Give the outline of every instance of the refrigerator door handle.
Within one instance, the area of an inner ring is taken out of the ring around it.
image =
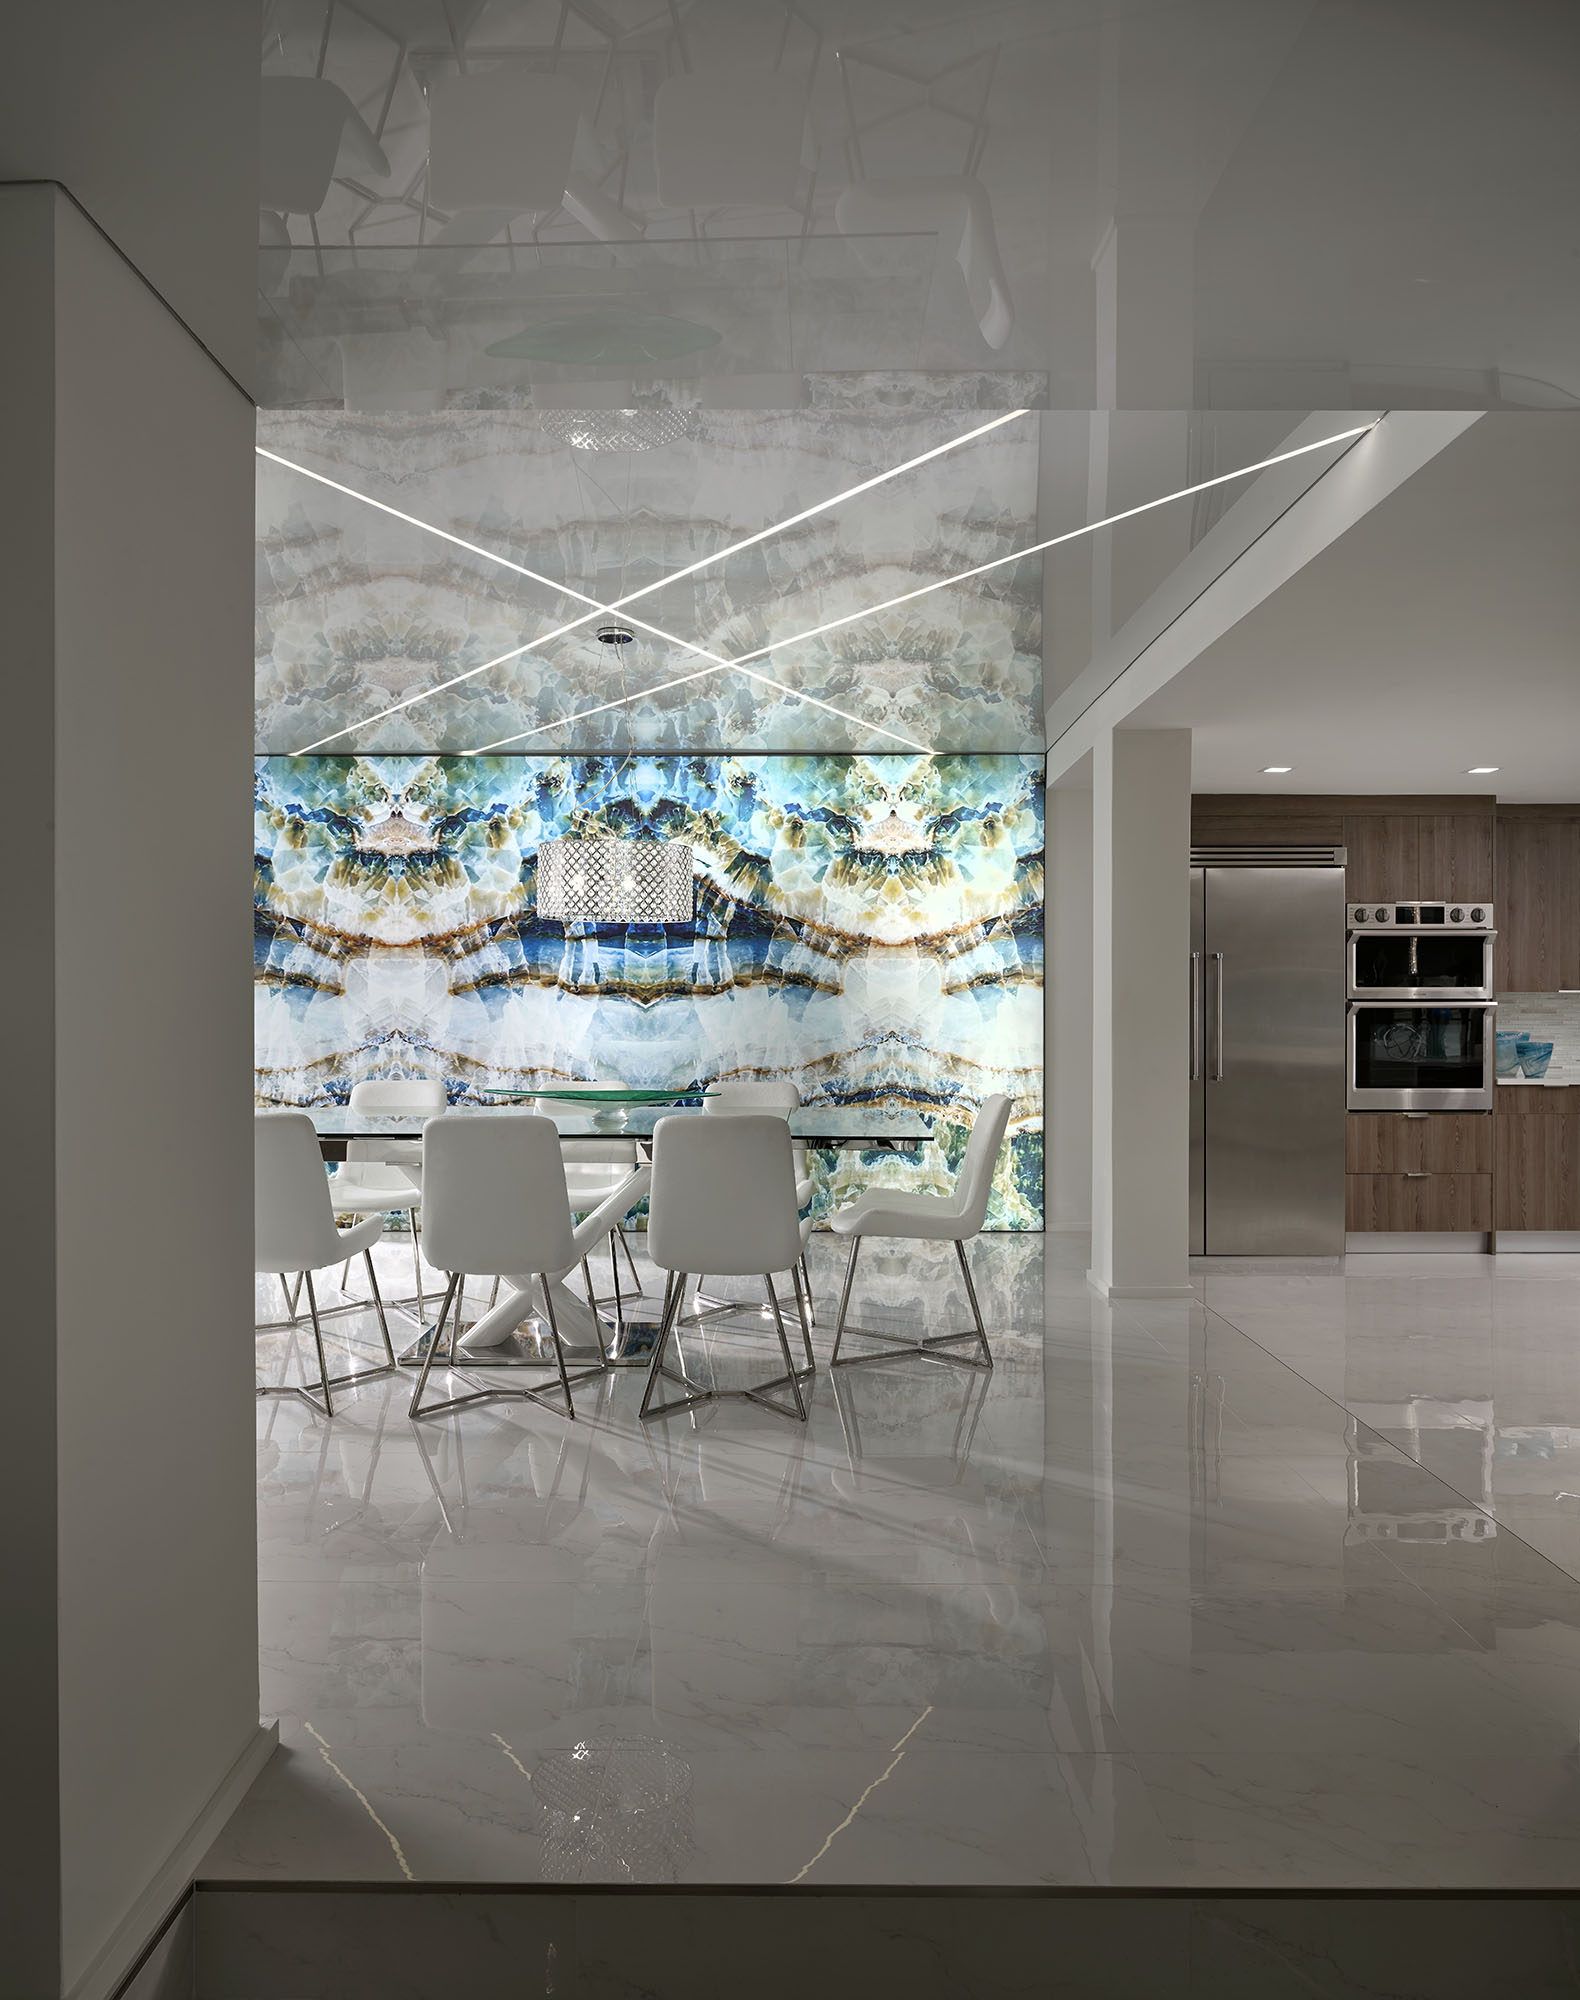
[[[1189,1079],[1193,1083],[1201,1079],[1203,1064],[1202,955],[1200,951],[1192,950],[1190,954],[1189,1025],[1190,1051]]]
[[[1224,1081],[1224,1065],[1224,953],[1214,952],[1208,955],[1213,971],[1213,1042],[1211,1060],[1210,1081]]]

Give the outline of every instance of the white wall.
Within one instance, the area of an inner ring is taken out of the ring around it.
[[[10,329],[0,375],[8,449],[7,511],[30,545],[5,552],[13,635],[8,813],[16,830],[23,979],[7,980],[15,1123],[9,1149],[30,1183],[8,1221],[37,1252],[23,1282],[24,1378],[50,1364],[41,1402],[17,1413],[26,1481],[7,1517],[26,1522],[25,1627],[7,1633],[10,1671],[50,1672],[57,1711],[20,1712],[26,1795],[8,1759],[9,1819],[59,1859],[33,1858],[19,1997],[73,1990],[258,1737],[250,1280],[250,751],[252,412],[249,403],[72,203],[48,187],[0,189],[0,260],[32,337],[28,353]]]
[[[55,1258],[53,982],[48,975],[54,946],[53,767],[53,398],[53,198],[39,191],[0,191],[0,265],[10,296],[31,306],[0,314],[0,434],[4,439],[7,476],[0,480],[0,583],[5,601],[6,811],[14,842],[5,895],[5,976],[0,978],[0,1032],[8,1057],[4,1219],[8,1246],[6,1396],[14,1417],[0,1461],[0,1519],[6,1523],[4,1644],[0,1644],[0,1742],[8,1806],[0,1822],[0,1860],[8,1891],[5,1930],[6,1989],[29,1998],[58,1991],[59,1819],[57,1775],[56,1510]]]
[[[256,0],[25,0],[5,11],[5,60],[0,66],[0,179],[61,181],[244,388],[252,385],[256,330],[258,60],[263,10]]]
[[[1119,729],[1104,732],[1093,751],[1093,893],[1094,898],[1092,1280],[1108,1297],[1188,1297],[1188,1007],[1190,792],[1190,731]]]
[[[1092,899],[1092,792],[1062,785],[1047,792],[1048,863],[1047,876],[1045,1088],[1045,1185],[1046,1227],[1051,1230],[1083,1230],[1091,1226],[1093,904]]]

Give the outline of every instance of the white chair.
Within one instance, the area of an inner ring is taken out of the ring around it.
[[[431,1119],[423,1135],[423,1173],[427,1223],[425,1237],[430,1262],[448,1274],[448,1286],[410,1406],[411,1417],[428,1417],[502,1398],[545,1401],[542,1390],[485,1386],[425,1407],[422,1397],[443,1343],[449,1372],[459,1374],[458,1360],[492,1370],[544,1366],[546,1362],[494,1360],[487,1349],[469,1351],[458,1345],[462,1335],[459,1290],[465,1276],[536,1279],[541,1289],[567,1418],[575,1419],[572,1384],[602,1375],[603,1365],[568,1375],[550,1281],[575,1266],[609,1229],[609,1206],[600,1207],[574,1228],[565,1186],[558,1129],[550,1117],[502,1111],[486,1115],[446,1114]],[[517,1294],[517,1322],[528,1308]],[[454,1305],[448,1341],[444,1333]]]
[[[800,1107],[801,1097],[795,1085],[786,1080],[718,1082],[709,1086],[703,1101],[706,1114],[727,1115],[744,1111],[773,1111],[787,1118]],[[809,1170],[806,1142],[794,1138],[792,1148],[796,1182],[797,1211],[805,1209],[812,1201],[814,1189]],[[804,1255],[792,1273],[793,1283],[804,1292],[805,1311],[814,1324],[816,1317],[809,1272]]]
[[[807,113],[809,83],[784,71],[733,64],[698,72],[670,74],[658,87],[653,102],[653,149],[659,202],[666,207],[699,210],[746,205],[803,211],[809,206],[815,155]]]
[[[981,183],[972,177],[918,177],[911,180],[853,182],[841,191],[835,206],[836,227],[847,237],[936,232],[942,247],[960,267],[970,308],[986,344],[996,350],[1004,346],[1014,326],[1014,309],[998,245],[989,195]]]
[[[992,1368],[993,1362],[965,1251],[965,1242],[979,1233],[985,1218],[992,1178],[1013,1107],[1009,1096],[995,1093],[982,1100],[951,1195],[945,1196],[873,1188],[830,1218],[830,1229],[853,1240],[838,1313],[831,1367],[892,1358],[895,1350],[973,1367]],[[912,1342],[862,1327],[849,1329],[883,1343],[888,1352],[840,1357],[848,1306],[862,1240],[873,1236],[954,1243],[974,1322],[974,1331],[936,1335]],[[981,1358],[952,1355],[942,1350],[960,1341],[976,1341]]]
[[[797,1304],[807,1367],[799,1372],[792,1358],[772,1274],[793,1270],[802,1253],[805,1232],[797,1215],[793,1158],[788,1128],[782,1115],[744,1112],[713,1120],[682,1115],[661,1119],[655,1127],[648,1246],[654,1264],[668,1274],[664,1311],[640,1411],[644,1420],[724,1397],[745,1397],[805,1422],[806,1408],[800,1385],[815,1369],[807,1323]],[[704,1272],[726,1276],[761,1275],[785,1364],[785,1375],[738,1390],[699,1386],[686,1375],[678,1347],[678,1324],[688,1277]],[[683,1386],[687,1394],[658,1405],[653,1401],[660,1377]],[[774,1401],[768,1392],[789,1388],[794,1410]],[[681,1365],[679,1372],[664,1365],[672,1342]]]
[[[300,1273],[306,1289],[319,1366],[319,1382],[300,1386],[258,1386],[259,1395],[297,1395],[325,1417],[333,1415],[332,1390],[344,1384],[391,1372],[397,1367],[370,1251],[384,1226],[379,1216],[344,1231],[337,1229],[315,1128],[308,1114],[292,1110],[255,1113],[255,1272],[277,1275]],[[329,1313],[365,1309],[360,1302],[319,1312],[312,1274],[359,1252],[364,1256],[387,1359],[383,1366],[330,1378],[325,1360],[321,1322]],[[278,1325],[295,1326],[294,1316]],[[322,1391],[322,1401],[315,1400],[313,1389]]]
[[[421,1144],[419,1140],[352,1140],[347,1142],[345,1163],[329,1179],[335,1216],[359,1218],[370,1215],[406,1214],[412,1243],[416,1307],[420,1318],[425,1314],[419,1235],[419,1213],[421,1206]],[[446,1104],[446,1088],[441,1080],[405,1079],[359,1082],[352,1086],[348,1109],[368,1115],[424,1115],[444,1112]]]
[[[349,169],[381,179],[390,175],[390,162],[371,129],[345,92],[324,77],[272,76],[262,78],[260,112],[259,199],[261,209],[290,213],[317,214],[336,175]]]

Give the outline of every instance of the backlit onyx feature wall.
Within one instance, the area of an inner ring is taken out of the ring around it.
[[[456,757],[432,755],[263,757],[257,761],[256,866],[257,1095],[264,1104],[339,1101],[364,1076],[442,1075],[454,1101],[486,1088],[602,1078],[670,1087],[733,1077],[793,1079],[804,1100],[938,1113],[944,1142],[911,1158],[825,1153],[818,1160],[820,1212],[873,1183],[945,1188],[981,1096],[1007,1089],[1017,1106],[988,1221],[999,1228],[1041,1228],[1043,796],[1040,756],[806,756]],[[560,835],[683,839],[695,849],[696,907],[693,925],[581,928],[538,919],[535,883],[538,844]]]

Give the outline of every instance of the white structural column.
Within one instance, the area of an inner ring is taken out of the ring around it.
[[[7,1054],[8,1437],[0,1463],[0,1510],[8,1527],[0,1734],[5,1781],[5,2000],[106,2000],[121,1987],[272,1744],[258,1714],[252,1350],[249,832],[254,418],[247,394],[255,339],[257,11],[206,0],[53,0],[11,10],[0,92],[0,268],[8,306],[0,330],[0,573],[6,606],[7,966],[0,1002]]]
[[[1188,1025],[1190,734],[1187,730],[1114,729],[1101,734],[1093,755],[1093,837],[1092,1246],[1091,1283],[1107,1297],[1138,1298],[1188,1297]]]
[[[14,1898],[7,1934],[6,2000],[107,2000],[272,1747],[258,1713],[252,1344],[249,833],[252,409],[245,395],[66,192],[48,183],[0,188],[0,264],[15,308],[0,329],[0,430],[7,442],[0,553],[9,623],[7,811],[16,842],[7,909],[12,974],[0,986],[9,1075],[10,1428],[0,1478],[11,1543],[1,1664]]]

